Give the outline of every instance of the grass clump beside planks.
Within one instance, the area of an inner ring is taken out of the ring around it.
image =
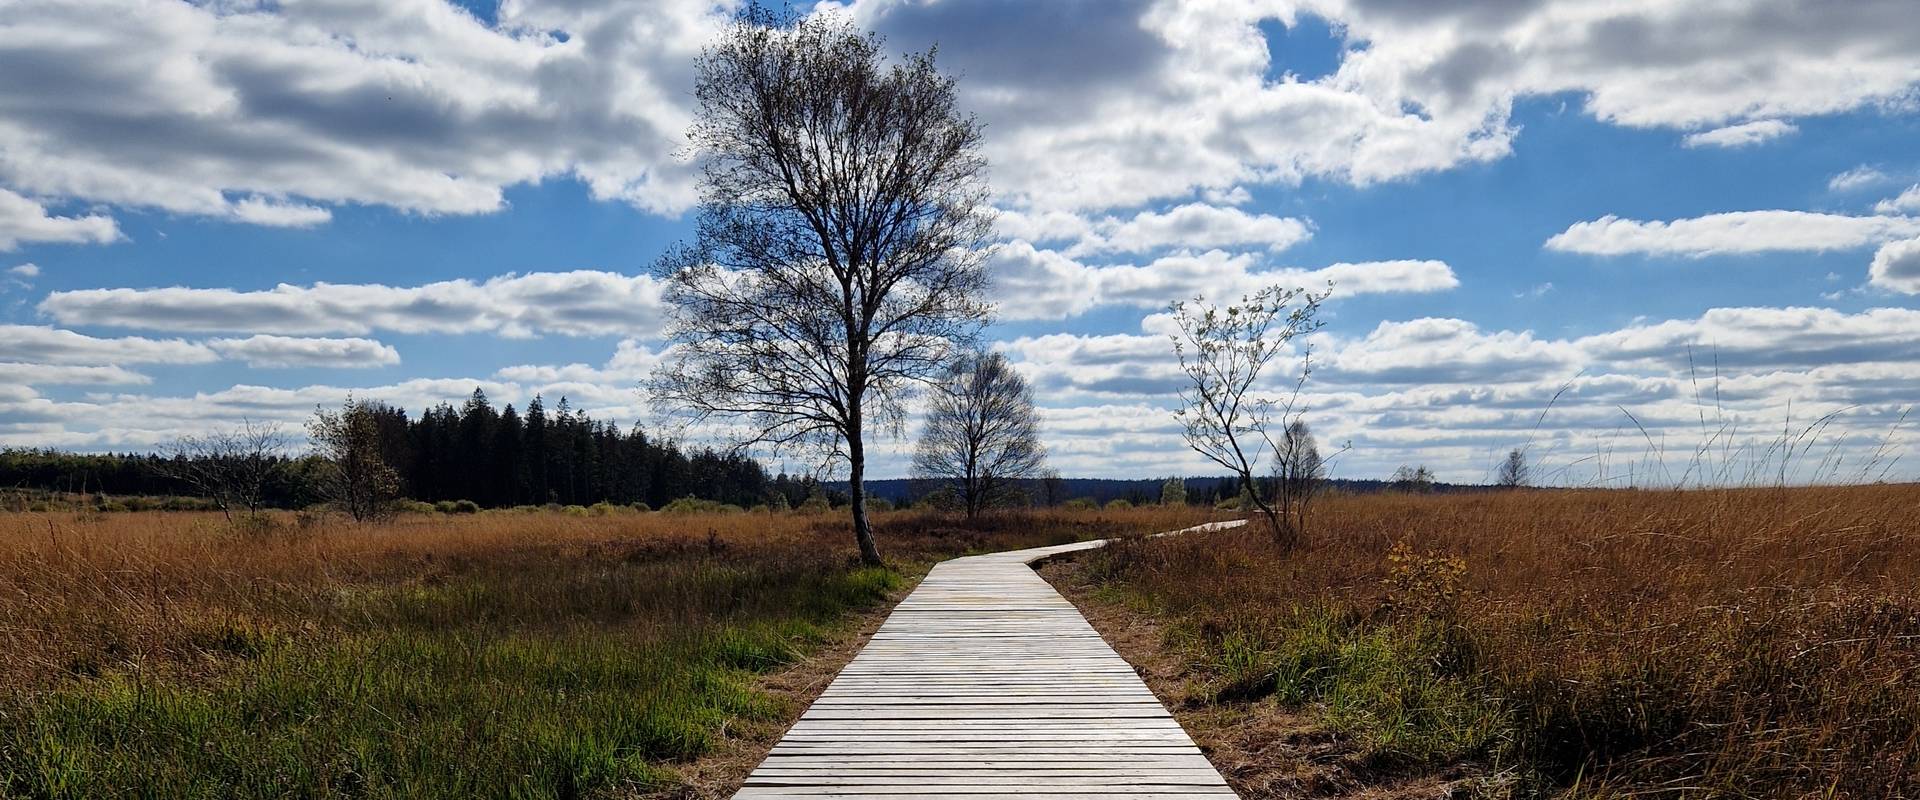
[[[1404,782],[1409,776],[1435,775],[1492,796],[1885,797],[1920,795],[1920,602],[1920,486],[1667,492],[1540,491],[1438,496],[1379,495],[1331,498],[1306,546],[1284,553],[1253,532],[1233,531],[1134,542],[1086,557],[1078,569],[1104,599],[1168,618],[1167,644],[1189,668],[1186,703],[1196,708],[1295,708],[1346,742],[1347,781]]]
[[[680,766],[712,752],[721,738],[775,732],[799,709],[755,688],[757,678],[845,635],[852,613],[878,607],[931,561],[973,549],[1035,544],[1183,524],[1192,514],[1144,511],[1121,515],[1024,514],[965,530],[948,517],[883,514],[879,528],[896,557],[896,570],[858,567],[842,521],[803,515],[681,514],[578,515],[498,512],[401,519],[373,527],[281,515],[241,530],[207,514],[0,514],[0,712],[0,798],[190,797],[622,797],[675,788]]]

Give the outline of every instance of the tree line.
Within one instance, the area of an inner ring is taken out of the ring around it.
[[[740,506],[798,506],[827,492],[812,476],[773,475],[755,458],[706,448],[685,449],[668,437],[594,418],[562,399],[551,407],[536,396],[523,411],[510,404],[497,409],[479,388],[461,406],[443,403],[412,417],[405,409],[378,401],[350,399],[342,411],[317,411],[316,424],[333,417],[347,439],[330,448],[324,436],[315,436],[315,452],[293,454],[289,438],[273,428],[249,424],[179,440],[153,453],[80,454],[46,450],[12,449],[0,451],[0,488],[115,495],[183,495],[215,498],[222,506],[295,508],[335,499],[357,487],[338,486],[339,468],[360,456],[386,469],[391,484],[368,496],[430,502],[468,500],[481,506],[635,504],[658,508],[685,497]]]

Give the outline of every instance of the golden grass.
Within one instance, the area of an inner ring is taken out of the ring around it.
[[[0,513],[0,763],[0,797],[623,796],[673,787],[672,764],[700,757],[727,731],[776,724],[796,713],[753,690],[753,677],[833,640],[849,615],[875,607],[934,560],[958,554],[1182,527],[1207,518],[1202,510],[1149,508],[1121,511],[1012,513],[967,524],[950,517],[903,512],[877,514],[877,534],[893,570],[859,568],[844,515],[494,512],[468,515],[407,515],[375,526],[275,513],[267,523],[228,525],[216,513]]]
[[[1920,795],[1920,485],[1706,491],[1527,491],[1463,495],[1334,497],[1322,504],[1306,547],[1285,554],[1251,531],[1135,542],[1088,558],[1080,575],[1103,582],[1106,594],[1174,619],[1171,643],[1203,678],[1195,697],[1207,704],[1276,703],[1313,710],[1331,727],[1354,737],[1370,767],[1393,775],[1471,764],[1483,792],[1524,795],[1804,796],[1896,797]]]

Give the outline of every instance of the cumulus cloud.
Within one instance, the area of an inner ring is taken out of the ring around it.
[[[662,312],[659,283],[652,276],[630,276],[598,271],[513,273],[478,282],[464,278],[409,287],[368,284],[279,285],[263,292],[176,287],[91,289],[51,293],[38,308],[61,323],[172,331],[238,332],[291,335],[364,334],[378,329],[404,333],[494,333],[519,338],[547,332],[568,335],[649,335],[658,329]]]
[[[597,367],[581,363],[561,365],[517,365],[501,368],[494,373],[497,379],[524,384],[548,386],[560,384],[618,384],[629,391],[663,361],[663,353],[652,350],[633,338],[618,343],[615,353],[603,366]]]
[[[1352,341],[1329,335],[1315,336],[1326,379],[1340,383],[1381,384],[1493,384],[1513,382],[1536,382],[1548,374],[1574,372],[1582,356],[1571,342],[1538,340],[1531,331],[1501,331],[1485,333],[1472,323],[1458,319],[1428,318],[1399,322],[1383,322],[1365,336]]]
[[[1455,480],[1486,480],[1476,463],[1489,467],[1504,450],[1532,442],[1532,453],[1557,482],[1613,481],[1634,470],[1654,470],[1656,481],[1674,482],[1688,470],[1688,454],[1708,436],[1729,436],[1718,444],[1750,468],[1788,413],[1802,424],[1828,413],[1839,414],[1822,446],[1830,446],[1850,478],[1867,460],[1914,402],[1911,387],[1920,377],[1920,311],[1887,307],[1849,314],[1826,308],[1715,308],[1697,317],[1638,323],[1590,336],[1558,338],[1513,330],[1485,330],[1463,319],[1433,318],[1384,322],[1360,337],[1324,332],[1311,338],[1317,370],[1300,401],[1323,442],[1352,440],[1356,449],[1342,463],[1343,474],[1380,477],[1405,461],[1427,460]],[[1173,463],[1184,457],[1176,432],[1162,440],[1174,393],[1184,382],[1164,335],[1026,336],[1001,344],[1054,408],[1047,416],[1085,429],[1089,438],[1112,437],[1111,453],[1097,441],[1076,442],[1072,450],[1093,474],[1140,474],[1102,467],[1102,458],[1126,459],[1134,447],[1156,448]],[[1276,367],[1265,391],[1276,398],[1292,390],[1285,378],[1298,351]],[[1647,451],[1640,425],[1677,456],[1667,463]],[[1049,442],[1080,435],[1048,430]],[[1143,328],[1157,329],[1165,322],[1151,317]],[[1118,429],[1138,425],[1137,435]]]
[[[21,278],[29,279],[38,277],[41,273],[41,268],[36,264],[28,262],[17,265],[8,269],[8,274]]]
[[[1731,148],[1740,148],[1762,143],[1786,136],[1798,131],[1797,127],[1790,123],[1779,120],[1769,119],[1743,123],[1690,134],[1683,138],[1683,144],[1690,148],[1708,147]]]
[[[1851,314],[1830,309],[1807,307],[1744,307],[1711,309],[1698,318],[1639,324],[1580,339],[1577,345],[1597,359],[1612,361],[1651,360],[1672,367],[1682,367],[1690,356],[1698,362],[1711,356],[1722,369],[1749,370],[1806,367],[1842,363],[1894,362],[1920,359],[1920,311],[1897,308],[1877,308]]]
[[[325,204],[364,203],[423,213],[467,214],[499,209],[504,187],[564,175],[584,181],[595,196],[670,214],[691,204],[691,172],[672,152],[683,144],[693,57],[733,10],[731,1],[669,0],[646,4],[536,0],[500,4],[496,26],[440,0],[190,4],[149,0],[28,0],[0,10],[0,71],[10,78],[0,90],[0,182],[34,194],[229,218],[257,224],[307,226],[326,221]],[[80,236],[96,238],[110,230],[106,218],[90,218]]]
[[[1606,256],[1637,254],[1699,257],[1726,254],[1792,251],[1818,252],[1851,249],[1899,238],[1920,235],[1920,218],[1897,216],[1854,216],[1790,210],[1762,210],[1713,214],[1700,217],[1667,221],[1642,221],[1607,215],[1596,220],[1579,222],[1546,241],[1548,250]]]
[[[307,204],[276,202],[257,197],[249,197],[233,205],[232,212],[236,220],[264,226],[301,228],[317,226],[332,220],[331,212],[327,209]]]
[[[377,341],[363,338],[306,338],[269,335],[255,335],[247,338],[221,338],[209,340],[206,345],[226,359],[245,361],[248,366],[277,368],[303,367],[368,368],[400,364],[399,354],[394,348]]]
[[[151,384],[151,377],[118,366],[12,363],[0,363],[0,384],[20,387],[54,385],[86,385]]]
[[[1905,0],[1862,0],[1841,11],[1795,2],[1472,3],[1448,4],[1331,0],[1198,4],[1119,0],[1101,3],[855,1],[822,3],[890,36],[891,50],[940,45],[944,64],[964,75],[965,104],[987,119],[997,184],[1013,207],[1103,209],[1198,195],[1229,206],[1240,188],[1321,177],[1364,185],[1506,156],[1518,131],[1509,118],[1517,98],[1570,93],[1584,98],[1584,112],[1612,124],[1692,130],[1698,142],[1745,140],[1786,129],[1794,118],[1898,101],[1920,80],[1920,40]],[[0,183],[24,194],[282,225],[320,225],[334,204],[369,204],[436,215],[496,211],[507,187],[561,176],[583,181],[595,196],[670,214],[692,205],[692,168],[675,157],[690,117],[693,58],[738,8],[738,0],[524,0],[500,4],[492,24],[442,0],[187,4],[152,0],[25,0],[0,11],[0,102]],[[1330,20],[1346,45],[1336,72],[1313,81],[1277,75],[1260,22],[1311,14]],[[63,233],[95,242],[110,219],[86,217],[87,233]]]
[[[105,366],[142,363],[159,364],[191,364],[215,361],[219,356],[207,346],[178,339],[160,340],[137,337],[100,338],[48,326],[0,325],[0,359],[15,362],[49,365],[92,365]]]
[[[1180,387],[1182,378],[1168,337],[1160,335],[1113,334],[1109,335],[1051,334],[1021,338],[999,344],[1000,348],[1014,357],[1018,366],[1043,396],[1071,392],[1141,396],[1169,396]]]
[[[1883,214],[1912,213],[1920,213],[1920,185],[1915,185],[1908,188],[1895,197],[1880,201],[1875,207],[1876,212]]]
[[[1056,251],[1040,249],[1018,239],[997,249],[991,264],[996,279],[995,292],[1003,319],[1066,319],[1107,304],[1147,308],[1160,307],[1202,292],[1216,299],[1233,299],[1271,285],[1321,290],[1331,281],[1336,297],[1385,293],[1427,293],[1457,288],[1458,280],[1447,263],[1435,260],[1405,260],[1334,264],[1319,269],[1269,268],[1255,254],[1234,254],[1219,250],[1163,256],[1145,265],[1087,265]]]
[[[387,385],[367,386],[310,385],[296,388],[279,388],[244,384],[186,395],[158,395],[123,393],[96,393],[69,400],[35,397],[8,400],[0,397],[0,445],[11,446],[122,449],[145,448],[244,418],[258,422],[276,423],[297,430],[319,405],[337,406],[347,395],[389,403],[415,412],[442,402],[460,404],[477,386],[499,401],[524,401],[520,387],[493,381],[461,379],[415,379]]]
[[[926,3],[909,0],[853,0],[844,7],[906,48],[940,43],[943,60],[968,76],[961,88],[991,124],[996,175],[1017,206],[1091,208],[1120,207],[1242,185],[1296,182],[1310,176],[1368,184],[1506,156],[1517,133],[1509,117],[1518,98],[1569,93],[1583,98],[1585,113],[1610,124],[1679,130],[1720,129],[1701,143],[1784,130],[1794,118],[1893,102],[1909,94],[1920,74],[1920,34],[1902,0],[1850,3],[1844,12],[1785,0],[1751,3],[1677,2],[1389,3],[1360,0],[1223,4],[1103,3],[1096,15],[1073,3]],[[1292,21],[1304,11],[1330,20],[1347,44],[1336,72],[1318,80],[1275,79],[1260,20]]]
[[[1828,190],[1836,192],[1847,192],[1887,182],[1892,178],[1874,167],[1862,165],[1834,175],[1828,182]]]
[[[11,251],[23,243],[109,243],[121,238],[116,222],[109,216],[91,215],[75,217],[51,215],[42,204],[0,186],[0,251]],[[5,159],[4,148],[0,148],[0,159]]]
[[[1906,294],[1920,294],[1920,237],[1888,243],[1878,249],[1871,264],[1869,281],[1871,285]]]
[[[1206,249],[1251,246],[1277,253],[1311,237],[1312,227],[1309,222],[1296,218],[1250,213],[1237,208],[1190,203],[1174,207],[1164,212],[1144,211],[1126,220],[1109,217],[1090,225],[1087,235],[1065,252],[1075,256],[1093,253],[1144,253],[1171,248]]]

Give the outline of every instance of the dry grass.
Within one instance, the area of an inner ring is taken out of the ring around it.
[[[464,515],[410,515],[374,527],[276,514],[267,524],[229,526],[216,513],[0,514],[0,687],[0,797],[190,796],[619,796],[674,789],[680,771],[734,731],[783,725],[800,705],[756,690],[757,678],[847,636],[847,621],[882,604],[934,560],[964,553],[1181,527],[1204,515],[1184,509],[1013,514],[965,527],[956,519],[902,512],[878,515],[878,535],[895,569],[859,569],[842,515],[609,513],[601,516],[505,512]]]
[[[1306,548],[1280,553],[1255,533],[1231,532],[1132,543],[1084,559],[1074,578],[1101,586],[1098,597],[1165,617],[1168,645],[1189,667],[1185,701],[1198,707],[1301,709],[1346,742],[1348,768],[1360,779],[1387,782],[1424,774],[1472,775],[1454,788],[1492,795],[1799,797],[1898,797],[1920,793],[1920,543],[1920,486],[1665,492],[1546,491],[1437,496],[1390,495],[1334,498],[1323,506]],[[1295,785],[1274,794],[1311,794],[1318,790]]]

